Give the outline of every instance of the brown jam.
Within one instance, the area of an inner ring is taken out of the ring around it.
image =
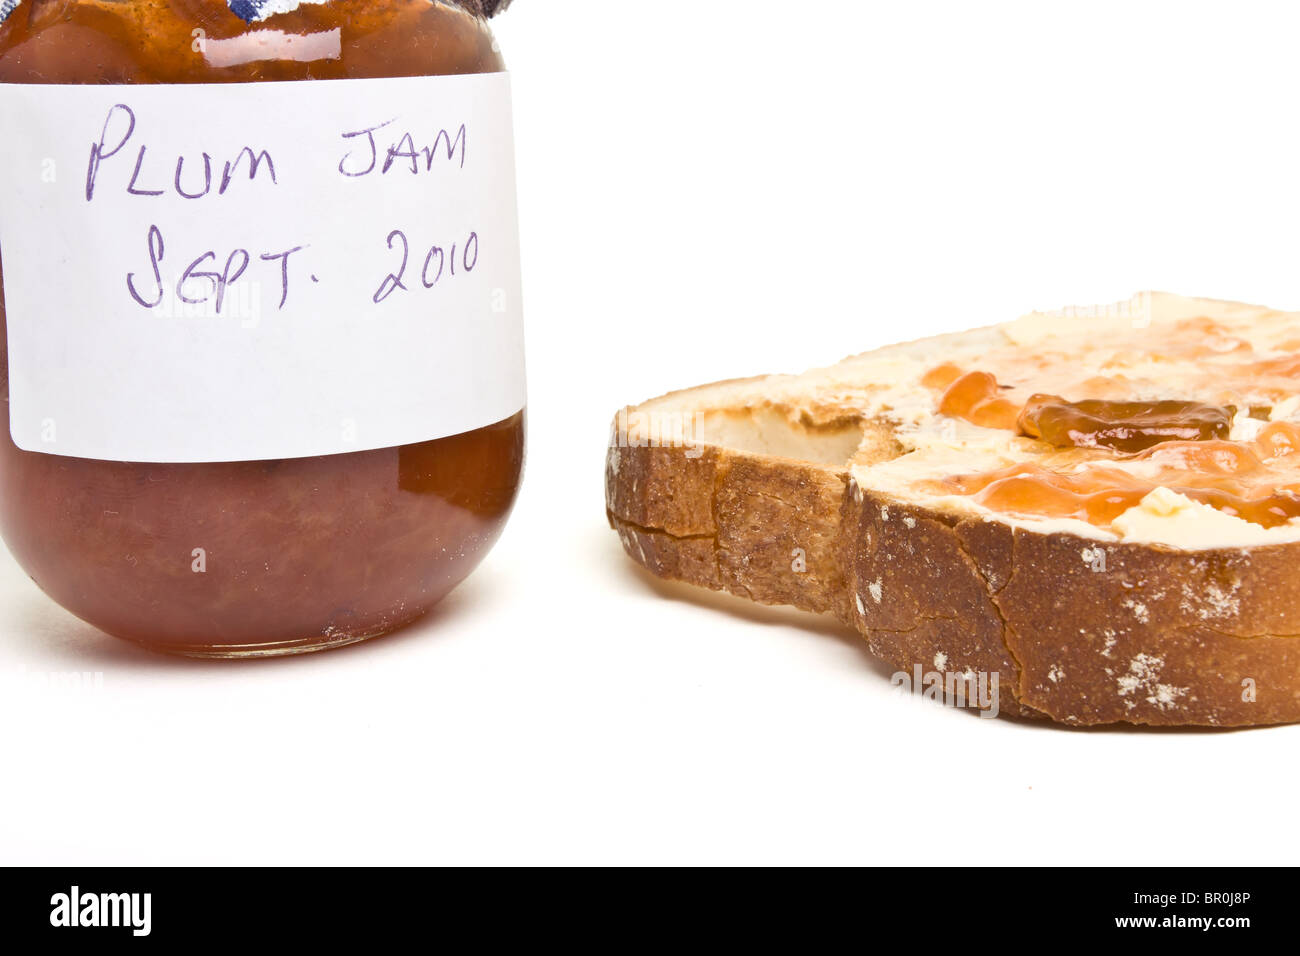
[[[21,451],[10,438],[6,316],[0,304],[0,390],[5,428],[0,441],[0,531],[16,559],[47,594],[75,614],[111,634],[163,650],[196,656],[229,657],[290,653],[343,644],[388,632],[420,616],[470,573],[498,537],[514,500],[523,462],[524,413],[473,431],[418,444],[322,457],[210,464],[143,464],[92,460]],[[222,0],[24,0],[0,26],[0,83],[208,83],[463,74],[500,71],[504,67],[475,1],[456,6],[426,0],[307,3],[250,27]],[[210,39],[231,39],[265,29],[296,36],[337,30],[342,34],[338,57],[302,63],[288,56],[213,66],[196,47],[197,29]],[[195,574],[195,549],[202,549],[206,570]]]
[[[1183,401],[1127,402],[1092,400],[1071,402],[1054,395],[1034,394],[1026,403],[1017,420],[1021,432],[1030,437],[1039,438],[1057,447],[1109,448],[1122,453],[1135,453],[1166,441],[1199,441],[1228,438],[1235,409]]]

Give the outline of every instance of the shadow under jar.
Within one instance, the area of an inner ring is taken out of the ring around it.
[[[197,657],[245,657],[298,653],[347,644],[389,632],[421,616],[473,570],[499,536],[517,493],[524,456],[524,411],[446,437],[361,451],[239,461],[116,461],[20,449],[10,431],[9,322],[0,303],[0,390],[6,427],[0,441],[0,531],[16,560],[54,601],[105,632],[162,651]],[[259,21],[256,4],[221,0],[21,0],[0,27],[0,84],[215,84],[488,74],[504,69],[479,5],[412,0],[308,3]],[[310,43],[332,44],[314,59]]]

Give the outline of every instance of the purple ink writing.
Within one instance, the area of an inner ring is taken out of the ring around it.
[[[92,201],[105,161],[114,158],[137,136],[137,116],[127,104],[115,104],[108,112],[98,140],[91,146],[86,176],[85,197],[87,202]],[[232,159],[224,162],[217,195],[224,195],[231,186],[244,159],[248,157],[248,178],[250,182],[257,180],[262,169],[266,169],[266,177],[272,185],[278,185],[274,161],[269,152],[264,149],[255,151],[252,147],[242,146]],[[166,187],[150,188],[141,180],[157,182],[161,177],[147,168],[148,144],[140,142],[132,172],[124,190],[130,195],[154,197],[163,195]],[[188,190],[182,184],[185,162],[184,155],[177,156],[171,181],[175,194],[185,199],[198,199],[210,194],[213,186],[212,157],[208,152],[201,152],[203,167],[202,188],[196,191],[192,184]]]
[[[381,176],[395,169],[408,171],[413,175],[432,172],[436,161],[440,159],[463,168],[466,160],[468,133],[466,124],[461,124],[454,134],[442,128],[435,134],[431,145],[418,145],[415,137],[409,130],[381,149],[376,133],[395,123],[394,118],[374,126],[342,133],[341,137],[349,142],[349,150],[339,161],[338,170],[344,177],[357,178],[371,174],[378,168]]]

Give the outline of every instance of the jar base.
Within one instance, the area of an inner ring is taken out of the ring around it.
[[[338,648],[387,635],[409,622],[405,621],[395,625],[391,624],[376,629],[350,633],[337,632],[294,640],[262,643],[248,643],[233,645],[171,644],[165,643],[132,641],[145,649],[170,655],[203,660],[233,660],[290,656],[306,654]]]

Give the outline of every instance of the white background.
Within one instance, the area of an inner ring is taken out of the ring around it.
[[[1032,308],[1117,300],[1145,287],[1300,307],[1300,80],[1294,67],[1298,16],[1282,4],[871,4],[862,0],[677,4],[520,0],[496,25],[515,77],[530,379],[530,457],[524,492],[506,536],[486,564],[423,625],[352,650],[267,662],[204,665],[155,657],[97,634],[51,604],[5,558],[0,583],[0,672],[22,686],[47,671],[103,671],[99,694],[8,692],[0,702],[0,846],[7,861],[89,863],[345,862],[612,863],[792,862],[1279,863],[1295,860],[1296,727],[1234,732],[1072,731],[974,716],[898,697],[856,636],[824,621],[652,582],[625,558],[603,515],[602,462],[608,420],[618,405],[713,379],[819,365],[892,340],[1008,319]]]

